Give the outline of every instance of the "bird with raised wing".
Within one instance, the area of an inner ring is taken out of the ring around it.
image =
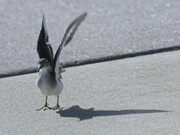
[[[36,83],[42,94],[46,96],[45,103],[45,105],[39,109],[36,110],[40,110],[44,108],[45,111],[48,107],[48,109],[52,109],[54,110],[60,108],[59,103],[59,96],[62,90],[63,90],[63,86],[61,73],[64,72],[64,69],[60,66],[59,59],[60,54],[63,47],[67,45],[72,39],[78,27],[85,18],[87,14],[88,13],[84,13],[78,17],[73,20],[68,27],[65,32],[61,42],[56,52],[55,56],[53,56],[53,50],[50,44],[49,43],[49,38],[44,14],[42,12],[42,17],[43,17],[42,21],[42,25],[41,29],[37,43],[37,51],[39,55],[38,68],[39,75],[37,79]],[[57,103],[55,107],[49,107],[47,101],[48,96],[52,96],[53,95],[57,97]]]

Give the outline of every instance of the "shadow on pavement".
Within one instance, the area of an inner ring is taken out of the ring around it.
[[[157,110],[151,109],[153,110],[149,109],[148,110],[142,109],[137,109],[121,110],[94,110],[94,108],[87,109],[83,109],[78,105],[74,105],[76,106],[73,106],[69,108],[64,110],[62,109],[61,109],[56,113],[60,114],[61,117],[68,117],[79,118],[80,122],[81,120],[92,119],[93,117],[108,116],[113,116],[122,115],[135,114],[152,113],[156,113],[169,112],[165,110]]]

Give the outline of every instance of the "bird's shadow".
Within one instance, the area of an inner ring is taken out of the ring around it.
[[[81,120],[92,119],[93,117],[110,116],[126,115],[135,114],[152,113],[158,113],[169,112],[165,110],[148,109],[137,109],[121,110],[94,110],[94,108],[84,109],[83,109],[78,105],[74,105],[76,106],[73,106],[67,109],[61,109],[58,111],[56,112],[62,117],[68,117],[79,118],[80,122]]]

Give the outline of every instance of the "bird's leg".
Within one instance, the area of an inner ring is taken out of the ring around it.
[[[47,97],[46,95],[45,104],[45,105],[39,109],[36,110],[38,111],[44,108],[44,111],[47,109],[45,108],[52,109],[54,108],[49,107],[47,101]]]
[[[51,109],[55,110],[60,108],[59,103],[59,94],[57,97],[57,105]]]

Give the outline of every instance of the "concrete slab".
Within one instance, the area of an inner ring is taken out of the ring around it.
[[[43,9],[46,16],[49,34],[51,43],[54,49],[57,49],[63,34],[66,28],[73,18],[85,11],[89,12],[85,22],[83,22],[70,45],[64,48],[62,56],[62,63],[70,62],[75,63],[81,62],[82,60],[95,59],[106,57],[120,56],[124,54],[132,53],[167,47],[180,45],[180,14],[176,14],[180,12],[180,1],[176,0],[172,1],[166,0],[153,0],[149,1],[143,0],[135,0],[137,1],[129,0],[103,0],[99,1],[95,0],[87,1],[76,1],[70,0],[66,1],[60,0],[53,0],[49,1],[43,0],[33,0],[29,1],[19,0],[7,0],[9,1],[0,0],[0,19],[1,17],[0,26],[1,31],[0,34],[1,43],[0,50],[0,75],[13,74],[21,72],[29,72],[35,69],[37,65],[36,64],[38,60],[38,56],[36,52],[36,43],[40,29],[42,20],[41,13],[41,9]]]
[[[44,111],[36,111],[36,109],[41,107],[44,103],[45,97],[40,92],[36,86],[35,81],[38,74],[30,74],[0,79],[0,101],[1,105],[0,114],[0,134],[44,134],[62,134],[67,135],[71,134],[75,135],[94,134],[106,134],[110,135],[125,134],[168,134],[178,134],[180,131],[180,106],[180,85],[179,81],[180,75],[180,51],[171,52],[158,54],[113,61],[74,67],[72,68],[67,68],[65,73],[63,74],[64,90],[60,96],[60,104],[63,109],[55,111],[50,110]],[[56,98],[52,96],[48,100],[50,106],[54,106],[56,102]]]

